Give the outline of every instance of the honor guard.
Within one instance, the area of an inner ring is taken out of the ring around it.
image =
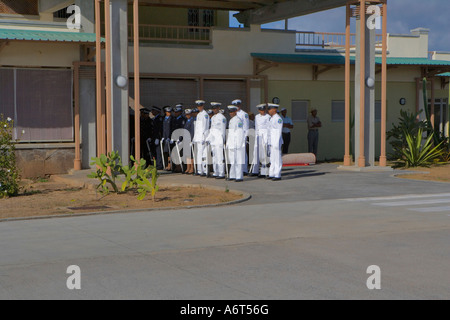
[[[210,126],[211,124],[211,120],[214,115],[214,113],[213,109],[209,109],[208,111],[207,109],[207,113],[210,118]]]
[[[227,121],[224,115],[220,111],[221,103],[215,102],[211,102],[212,110],[214,114],[211,119],[211,126],[207,140],[212,149],[213,175],[217,179],[221,179],[225,178],[224,151],[224,145],[226,133]]]
[[[271,117],[269,123],[269,144],[270,162],[269,177],[274,181],[281,180],[282,160],[282,146],[283,142],[282,137],[283,121],[281,117],[277,113],[279,105],[275,104],[268,104],[268,112]]]
[[[210,119],[207,113],[204,109],[205,101],[201,100],[196,101],[197,108],[199,112],[197,115],[195,123],[194,134],[193,142],[195,146],[195,163],[197,164],[197,168],[196,175],[206,176],[207,154],[206,141],[206,137],[208,133],[210,124]]]
[[[163,139],[162,144],[163,162],[165,166],[165,170],[169,171],[172,170],[171,157],[171,147],[173,143],[171,139],[173,130],[173,126],[172,107],[167,106],[164,108],[165,116],[163,122],[163,132],[162,137]],[[165,161],[167,158],[167,162]]]
[[[195,119],[193,115],[192,109],[185,109],[184,113],[185,113],[186,120],[184,128],[189,134],[189,146],[185,146],[185,147],[189,147],[189,152],[187,152],[188,155],[186,159],[186,163],[187,167],[185,173],[189,174],[193,174],[194,172],[193,157],[191,150],[192,143],[192,139],[194,135],[194,123]]]
[[[246,144],[244,128],[244,123],[241,118],[237,116],[238,108],[234,105],[229,105],[228,108],[231,118],[229,124],[228,136],[227,139],[226,148],[228,152],[228,157],[230,165],[230,170],[228,180],[234,180],[237,182],[243,181],[243,165],[242,165],[245,161],[245,148]]]
[[[152,121],[149,116],[150,112],[149,108],[141,108],[140,111],[140,158],[145,159],[147,164],[149,164],[151,159],[151,150],[149,149],[150,145],[149,138],[151,142],[152,126]]]
[[[163,118],[161,115],[161,109],[158,107],[153,107],[151,113],[153,117],[152,122],[152,136],[151,134],[152,142],[152,153],[156,160],[156,166],[158,170],[164,169],[163,163],[163,159],[160,145],[162,140],[163,122]]]
[[[269,114],[268,115],[266,110],[267,104],[261,104],[257,106],[257,108],[259,113],[255,116],[255,140],[253,156],[252,163],[252,170],[250,173],[253,175],[257,175],[260,177],[269,175],[268,168],[269,160],[267,155],[268,135],[269,122],[271,118]]]
[[[172,133],[179,129],[184,129],[185,124],[187,119],[183,116],[183,105],[178,103],[173,110]],[[171,167],[173,172],[182,172],[183,170],[181,166],[183,165],[182,160],[182,156],[179,144],[179,142],[183,140],[182,133],[177,132],[175,135],[181,135],[176,142],[174,140],[172,151],[175,151],[176,159],[176,165]],[[173,155],[172,158],[173,160]]]
[[[232,101],[232,105],[235,105],[238,109],[237,114],[238,118],[239,116],[243,122],[243,126],[246,144],[247,142],[248,133],[249,127],[249,117],[248,113],[243,110],[242,109],[242,101],[239,99],[237,99]],[[244,174],[248,174],[248,158],[247,151],[246,149],[245,156],[245,161],[242,163],[243,169]]]

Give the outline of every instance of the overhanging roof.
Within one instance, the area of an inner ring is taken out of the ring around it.
[[[178,7],[195,8],[240,11],[235,17],[242,23],[247,25],[252,24],[262,24],[326,10],[339,7],[346,5],[347,0],[198,0],[194,1],[184,0],[139,0],[141,4],[145,4],[155,6]]]
[[[64,32],[58,31],[51,31],[29,30],[3,29],[0,29],[0,40],[19,41],[33,41],[54,42],[77,43],[83,44],[84,43],[96,43],[96,37],[95,33]]]
[[[345,65],[345,56],[339,55],[325,55],[297,54],[283,54],[261,53],[251,53],[252,57],[272,62],[279,63],[311,64],[318,65]],[[399,65],[422,66],[441,66],[450,67],[450,61],[438,60],[433,60],[426,58],[407,58],[387,57],[387,65]],[[355,63],[355,59],[352,55],[350,58],[351,65]],[[381,64],[381,58],[377,57],[376,60],[376,64]]]

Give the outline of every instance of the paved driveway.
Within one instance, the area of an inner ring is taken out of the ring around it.
[[[449,184],[404,180],[391,177],[391,173],[354,173],[337,171],[331,164],[284,171],[284,181],[278,182],[250,179],[240,184],[179,175],[163,176],[165,182],[182,183],[204,182],[249,191],[254,195],[249,202],[236,206],[185,210],[153,211],[57,219],[18,221],[0,223],[0,299],[361,299],[448,299],[450,295],[450,280],[448,273],[450,262],[450,212],[445,210],[450,191]],[[381,290],[369,290],[365,284],[369,276],[366,272],[370,265],[379,265],[381,272]],[[81,290],[69,290],[66,285],[69,265],[78,265],[81,270]]]

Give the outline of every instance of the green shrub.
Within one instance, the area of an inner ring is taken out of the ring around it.
[[[123,173],[121,158],[118,152],[111,152],[106,155],[102,154],[100,157],[96,157],[92,158],[93,162],[91,162],[91,165],[96,165],[98,169],[87,176],[90,178],[95,178],[99,180],[99,184],[97,186],[97,190],[103,194],[107,194],[111,191],[107,184],[108,183],[112,188],[115,193],[119,192],[116,182],[118,176]]]
[[[159,189],[159,187],[157,184],[157,180],[159,176],[156,166],[156,161],[154,160],[153,166],[149,166],[146,170],[142,172],[142,174],[137,176],[136,182],[138,185],[138,200],[142,200],[146,197],[147,193],[150,193],[154,202],[155,196]]]
[[[19,171],[16,165],[15,146],[15,142],[13,139],[13,122],[11,118],[4,119],[3,114],[0,114],[0,198],[15,196],[19,193],[19,182],[20,178]]]
[[[139,194],[138,196],[138,200],[143,200],[149,192],[154,200],[156,193],[159,189],[157,185],[157,181],[159,174],[156,168],[156,161],[154,160],[154,166],[148,166],[145,160],[141,158],[138,163],[133,156],[129,156],[131,160],[130,165],[123,166],[118,152],[113,152],[106,155],[102,155],[97,158],[91,158],[94,160],[91,165],[97,165],[97,170],[88,175],[89,178],[94,178],[100,180],[97,189],[103,194],[107,194],[111,191],[110,186],[115,193],[120,193],[116,182],[119,175],[124,175],[124,181],[121,186],[121,191],[124,192],[128,190],[137,190]]]
[[[404,110],[400,110],[400,115],[398,125],[393,124],[391,130],[387,132],[387,139],[391,145],[393,152],[389,154],[389,157],[394,160],[400,159],[404,156],[403,152],[408,146],[406,135],[417,135],[418,130],[426,131],[430,131],[430,126],[426,120],[417,121],[419,113],[410,113]]]
[[[436,146],[433,145],[434,133],[431,133],[425,141],[423,141],[423,129],[419,129],[415,136],[408,132],[404,132],[405,137],[407,142],[407,146],[401,150],[401,156],[396,162],[397,166],[414,167],[428,167],[434,164],[441,164],[440,160],[443,155],[442,144],[443,146],[443,141]]]

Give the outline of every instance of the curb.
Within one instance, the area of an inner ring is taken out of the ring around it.
[[[5,222],[48,219],[78,217],[113,214],[122,214],[157,211],[171,210],[194,209],[212,208],[217,207],[228,206],[235,205],[250,200],[252,196],[248,193],[236,190],[229,189],[230,193],[242,194],[243,198],[227,202],[212,204],[201,205],[185,206],[169,207],[132,209],[126,210],[111,210],[107,211],[91,212],[67,214],[37,216],[13,218],[6,218],[0,219],[0,223]],[[188,184],[169,183],[165,184],[160,184],[159,187],[188,187],[205,188],[205,185],[199,184]],[[223,191],[223,188],[215,186],[209,186],[208,184],[207,188],[210,189]],[[91,184],[81,183],[85,188],[89,189],[90,188],[85,186]]]
[[[397,173],[390,176],[392,177],[402,179],[400,176],[405,175],[405,176],[410,175],[418,174],[422,174],[427,175],[425,174],[430,174],[430,172],[422,171],[409,171],[411,172]],[[421,182],[436,183],[445,184],[449,184],[450,182],[441,181],[431,180],[414,179],[406,178],[402,178],[405,179],[407,179],[411,181]]]

